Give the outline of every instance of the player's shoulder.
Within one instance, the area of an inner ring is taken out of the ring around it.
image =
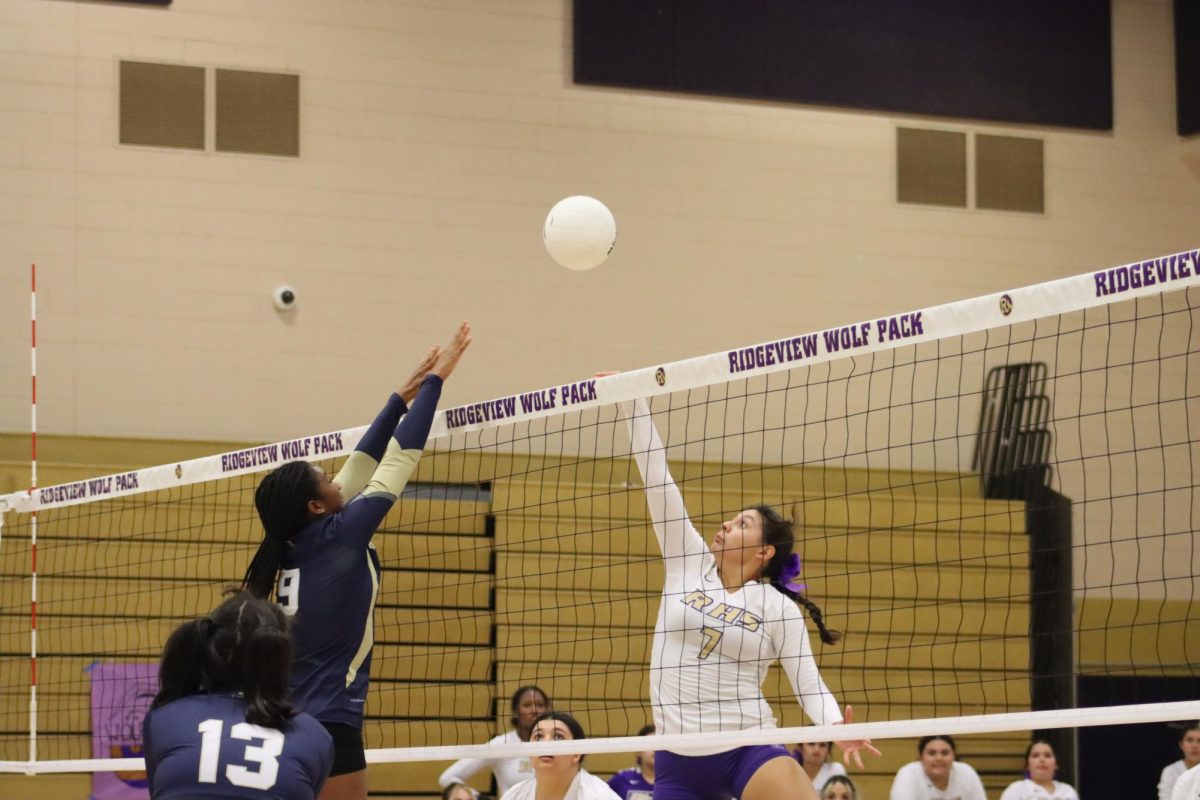
[[[579,785],[582,790],[583,796],[594,798],[619,798],[619,796],[607,782],[581,768],[578,777]]]
[[[519,743],[521,740],[519,734],[516,730],[513,730],[493,736],[486,744],[504,744]]]
[[[332,737],[327,728],[321,723],[309,714],[305,712],[299,712],[287,721],[286,732],[296,732],[314,736],[323,740],[327,740],[332,744]]]
[[[768,583],[763,585],[762,597],[764,618],[768,620],[779,620],[785,623],[804,623],[804,615],[794,599],[785,594],[772,584]]]
[[[976,770],[969,764],[958,760],[951,763],[952,771],[977,776],[978,774]]]
[[[240,712],[244,708],[244,704],[240,697],[230,694],[219,694],[197,693],[175,699],[153,710],[148,714],[161,718],[187,717],[193,715],[223,716],[230,713]]]
[[[1055,796],[1064,800],[1079,800],[1079,796],[1074,787],[1069,784],[1055,782]]]
[[[143,724],[144,729],[159,743],[169,740],[182,730],[194,733],[198,723],[210,719],[219,719],[224,721],[241,720],[244,714],[244,706],[240,698],[227,695],[215,695],[200,693],[178,698],[147,712]]]

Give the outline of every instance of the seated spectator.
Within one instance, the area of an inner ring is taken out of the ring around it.
[[[452,783],[443,789],[441,796],[443,800],[476,800],[475,791],[465,784],[461,783]]]
[[[655,775],[654,770],[654,750],[640,751],[635,757],[636,767],[624,769],[613,775],[608,782],[609,787],[623,800],[651,800]],[[648,724],[638,731],[638,736],[645,736],[655,732],[654,724]]]
[[[820,792],[831,777],[838,775],[847,775],[844,767],[835,761],[830,761],[829,755],[832,749],[832,742],[799,743],[792,752],[803,770],[807,774],[816,790]]]
[[[890,791],[890,800],[988,800],[977,772],[967,764],[956,761],[956,747],[953,739],[948,735],[925,736],[918,743],[919,760],[907,764],[898,771]]]
[[[851,779],[844,774],[831,776],[823,785],[820,791],[820,800],[860,800],[857,788]]]
[[[1175,783],[1184,773],[1200,764],[1200,721],[1188,723],[1182,731],[1179,740],[1179,746],[1183,758],[1168,765],[1162,771],[1158,787],[1158,794],[1159,800],[1172,800],[1172,791]]]
[[[1069,784],[1054,781],[1057,770],[1057,760],[1052,746],[1044,740],[1035,740],[1027,747],[1025,760],[1026,778],[1010,784],[1001,795],[1001,800],[1079,800],[1077,793]]]

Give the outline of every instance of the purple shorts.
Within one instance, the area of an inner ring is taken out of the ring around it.
[[[758,769],[767,762],[778,757],[792,757],[783,745],[760,745],[743,747],[717,754],[702,756],[686,756],[666,751],[657,751],[655,758],[654,800],[724,800],[741,796],[745,787]]]

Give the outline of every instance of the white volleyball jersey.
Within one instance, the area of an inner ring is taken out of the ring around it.
[[[628,404],[622,409],[630,423],[632,452],[642,474],[648,505],[664,560],[665,582],[654,634],[650,682],[656,732],[666,734],[776,728],[776,720],[760,689],[769,667],[778,660],[787,675],[799,702],[816,725],[833,724],[842,720],[840,708],[819,674],[802,613],[795,602],[770,585],[752,581],[734,593],[726,591],[719,577],[714,556],[690,522],[681,495],[668,470],[664,446],[655,429],[645,402],[638,400],[630,419]],[[688,755],[707,754],[690,748]]]

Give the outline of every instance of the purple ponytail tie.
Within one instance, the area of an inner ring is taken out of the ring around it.
[[[806,584],[796,581],[800,574],[802,562],[798,554],[792,553],[785,560],[778,575],[770,582],[781,590],[787,590],[794,593],[798,593],[806,588]]]

